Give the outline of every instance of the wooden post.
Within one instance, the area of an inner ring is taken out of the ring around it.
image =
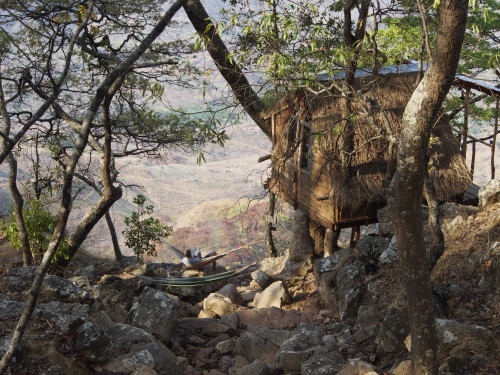
[[[472,143],[472,147],[471,164],[471,176],[473,180],[474,174],[475,161],[476,151],[476,143],[474,140]]]
[[[467,148],[468,121],[470,108],[470,90],[468,87],[466,90],[465,97],[464,118],[463,128],[462,133],[462,142],[461,151],[465,161],[466,158]]]
[[[276,248],[274,243],[272,231],[276,229],[273,226],[274,215],[275,211],[275,207],[276,197],[274,193],[270,191],[269,197],[269,201],[268,220],[266,228],[266,243],[269,253],[271,257],[276,257],[278,256]]]
[[[499,108],[500,97],[497,97],[496,100],[495,122],[493,137],[491,147],[491,179],[495,179],[495,156],[496,142],[496,138],[498,130],[498,126],[500,113]]]
[[[350,243],[350,248],[354,248],[359,240],[360,236],[360,225],[355,225],[357,226],[352,227]]]
[[[337,242],[340,235],[340,229],[336,230],[332,230],[331,228],[327,228],[325,232],[324,245],[324,257],[328,257],[329,256],[333,254],[331,253],[338,251],[339,247]]]

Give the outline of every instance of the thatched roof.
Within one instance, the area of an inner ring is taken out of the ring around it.
[[[342,100],[338,91],[333,90],[317,95],[307,90],[300,90],[284,97],[267,112],[268,116],[281,111],[285,108],[294,108],[288,112],[299,113],[302,108],[307,107],[312,120],[312,132],[321,136],[314,138],[314,147],[321,156],[314,156],[323,163],[321,176],[313,177],[319,180],[328,179],[331,187],[330,198],[336,206],[354,210],[384,200],[382,181],[386,176],[389,143],[384,133],[387,128],[398,138],[401,130],[401,119],[406,105],[413,91],[415,80],[414,72],[405,74],[392,74],[380,76],[366,76],[357,78],[354,90],[358,93],[353,97],[351,122],[354,133],[354,150],[347,176],[340,156],[346,137],[347,121],[342,121]],[[458,140],[453,136],[449,122],[445,115],[441,114],[433,129],[429,153],[429,169],[435,183],[438,199],[445,202],[463,193],[471,182],[470,173],[460,153]],[[281,134],[277,140],[273,155],[273,164],[279,163],[287,154],[286,134]],[[290,132],[290,126],[282,124],[285,133]]]

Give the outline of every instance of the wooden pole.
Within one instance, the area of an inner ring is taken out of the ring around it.
[[[467,87],[465,95],[464,116],[464,120],[462,134],[462,144],[461,151],[465,161],[466,158],[467,148],[468,123],[470,108],[470,89],[468,88]]]
[[[471,165],[471,176],[473,180],[474,174],[475,161],[476,153],[476,141],[472,142],[472,148]]]
[[[491,147],[491,179],[495,179],[495,156],[496,142],[496,138],[498,130],[498,126],[500,113],[499,108],[500,98],[498,97],[497,96],[496,101],[495,121],[494,132]]]

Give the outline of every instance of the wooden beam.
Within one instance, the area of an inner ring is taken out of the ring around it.
[[[263,162],[267,160],[270,160],[271,158],[271,154],[266,155],[261,157],[259,157],[258,162],[259,163]]]

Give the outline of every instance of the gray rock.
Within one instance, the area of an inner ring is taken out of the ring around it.
[[[53,322],[58,330],[63,334],[67,334],[72,330],[84,323],[90,321],[89,306],[76,303],[65,303],[58,301],[53,301],[48,303],[39,305],[34,311],[34,315],[47,320]]]
[[[254,361],[248,365],[237,369],[236,374],[239,375],[268,375],[270,374],[269,367],[263,362],[259,360]]]
[[[24,302],[20,302],[8,300],[0,300],[0,317],[3,319],[10,319],[20,317],[25,307],[25,303]]]
[[[111,372],[131,372],[138,371],[138,373],[143,373],[146,369],[150,369],[162,373],[162,372],[173,375],[181,375],[182,371],[177,366],[177,359],[173,353],[165,346],[158,342],[134,344],[128,353],[122,356],[113,359],[103,365],[102,368]]]
[[[308,360],[314,353],[314,348],[299,351],[287,350],[280,350],[277,356],[276,360],[279,367],[284,372],[290,374],[300,374],[301,372],[302,364]]]
[[[276,281],[269,286],[262,292],[256,294],[253,302],[255,308],[261,308],[276,307],[281,308],[283,305],[291,303],[292,299],[283,281]]]
[[[114,357],[118,357],[128,352],[133,345],[147,343],[153,343],[157,341],[153,335],[141,329],[126,324],[116,323],[112,322],[110,325],[105,327],[107,330],[111,343],[109,355],[110,358]]]
[[[338,273],[336,279],[337,284],[335,289],[338,303],[338,312],[341,320],[354,319],[357,317],[357,311],[361,303],[364,292],[363,276],[365,276],[364,265],[366,264],[358,260],[342,268]]]
[[[310,358],[314,354],[316,349],[321,343],[321,336],[319,332],[315,330],[310,330],[306,328],[301,329],[282,344],[276,358],[276,362],[281,369],[286,373],[297,374],[301,373],[302,364]]]
[[[461,322],[443,319],[436,319],[438,336],[439,354],[441,358],[449,355],[467,358],[475,354],[488,354],[498,348],[499,340],[491,330],[480,326],[467,324]]]
[[[334,271],[347,260],[353,258],[355,255],[354,251],[350,249],[343,249],[345,248],[339,250],[332,255],[324,258],[316,259],[314,263],[314,269],[317,277],[323,273]]]
[[[252,279],[258,284],[261,289],[264,289],[268,287],[273,281],[272,277],[266,273],[260,270],[257,270],[251,273],[251,275]]]
[[[481,188],[479,192],[479,207],[482,208],[498,203],[500,200],[500,180],[498,178],[490,181]]]
[[[339,307],[338,294],[336,289],[337,287],[337,275],[344,267],[355,260],[355,253],[350,249],[341,249],[334,254],[325,258],[315,260],[314,267],[316,277],[318,281],[318,292],[327,308],[336,314],[339,314]]]
[[[87,290],[77,286],[70,281],[55,275],[47,275],[44,279],[40,293],[39,301],[51,301],[53,300],[70,303],[91,303],[91,295]]]
[[[29,282],[32,281],[35,277],[37,271],[37,267],[33,266],[28,266],[26,267],[18,267],[10,268],[8,271],[7,275],[10,276],[17,277]]]
[[[388,264],[393,263],[398,261],[397,244],[396,236],[393,236],[389,244],[385,250],[382,253],[379,258],[379,262],[384,264]]]
[[[301,375],[326,375],[337,374],[342,368],[346,362],[343,356],[339,353],[328,348],[323,347],[318,350],[315,350],[315,353],[301,365]]]
[[[260,360],[271,366],[274,362],[275,356],[279,349],[279,347],[271,342],[251,332],[243,332],[237,341],[235,350],[237,354],[242,355],[250,363],[256,360]]]
[[[151,333],[160,339],[163,343],[168,343],[171,335],[173,327],[178,317],[179,305],[175,300],[171,298],[163,292],[146,287],[141,294],[139,301],[135,303],[127,315],[126,322],[130,322],[131,325],[145,330]]]
[[[377,314],[377,307],[373,305],[361,305],[358,310],[358,314],[356,322],[356,327],[359,329],[364,330],[367,334],[371,335],[375,335],[378,323]]]
[[[231,338],[231,339],[220,342],[216,345],[216,349],[220,352],[218,353],[224,354],[229,353],[234,351],[236,347],[236,343],[237,339],[235,338]]]
[[[408,316],[406,298],[404,294],[400,294],[389,308],[388,308],[378,332],[377,339],[377,352],[382,353],[389,353],[398,352],[404,348],[404,341],[409,332]]]
[[[110,338],[106,329],[91,322],[85,322],[76,330],[76,336],[75,349],[84,353],[87,360],[94,362],[106,362],[108,359],[108,353],[110,345]]]
[[[379,258],[389,244],[389,239],[384,237],[380,237],[367,235],[361,237],[357,244],[358,250],[358,258],[366,263],[377,263]]]
[[[0,279],[0,290],[5,291],[19,293],[24,292],[29,286],[29,285],[26,281],[19,277],[13,276],[5,276],[1,278]]]
[[[291,331],[285,330],[272,329],[265,327],[267,328],[257,328],[250,331],[254,333],[263,339],[267,342],[270,342],[275,345],[279,347],[283,345],[283,343],[289,339],[291,335]]]
[[[228,298],[231,302],[231,303],[239,305],[243,304],[243,300],[241,295],[240,294],[237,290],[235,285],[233,284],[228,284],[222,288],[218,291],[215,293],[221,295]]]

